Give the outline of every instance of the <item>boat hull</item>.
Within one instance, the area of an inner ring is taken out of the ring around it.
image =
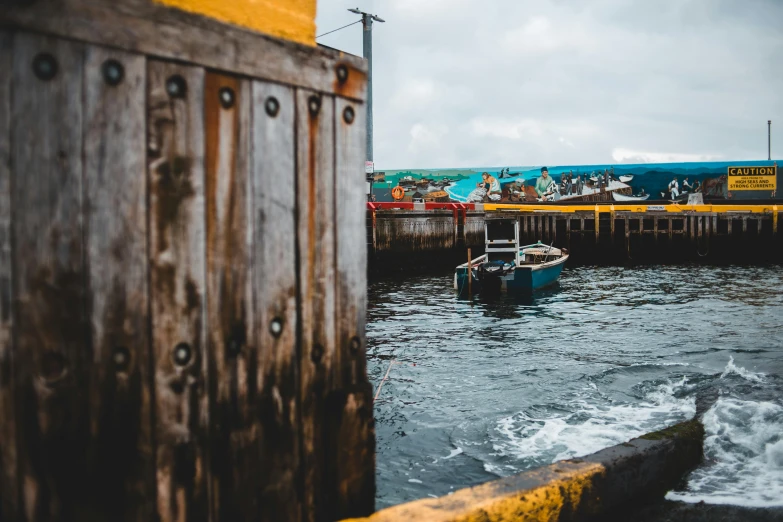
[[[487,278],[480,280],[474,274],[471,284],[471,293],[492,292],[527,293],[555,284],[558,280],[568,256],[566,255],[556,260],[542,265],[523,265],[517,267],[507,275]],[[461,294],[467,292],[468,278],[468,267],[457,267],[455,274],[455,287]]]

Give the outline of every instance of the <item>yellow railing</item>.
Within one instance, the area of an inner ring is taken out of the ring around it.
[[[581,205],[531,204],[520,205],[510,204],[492,204],[486,203],[483,207],[485,211],[547,212],[573,213],[580,212],[609,213],[616,212],[634,212],[639,213],[654,212],[677,213],[691,212],[696,213],[736,213],[773,214],[773,219],[777,217],[778,206],[773,204],[753,205],[712,205],[708,204],[698,205],[691,205],[669,204],[664,205],[644,204]]]

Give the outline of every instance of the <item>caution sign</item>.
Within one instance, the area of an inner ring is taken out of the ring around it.
[[[733,167],[728,167],[728,191],[772,191],[776,190],[777,172],[777,166],[737,166]]]

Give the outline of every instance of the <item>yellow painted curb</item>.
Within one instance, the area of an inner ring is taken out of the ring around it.
[[[274,36],[312,46],[315,46],[315,32],[316,0],[152,0],[158,3],[177,8]]]
[[[458,491],[453,494],[435,499],[424,499],[385,509],[367,518],[351,519],[343,522],[471,522],[524,520],[529,521],[556,521],[564,509],[571,512],[579,505],[584,494],[590,491],[594,479],[604,474],[605,469],[603,465],[596,463],[565,461],[526,473],[524,482],[528,482],[528,487],[505,480],[495,481]]]

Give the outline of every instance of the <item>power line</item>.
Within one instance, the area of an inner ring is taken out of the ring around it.
[[[345,28],[358,23],[359,23],[363,21],[361,19],[349,24],[348,24],[344,26],[320,35],[316,36],[316,39],[327,35]]]

